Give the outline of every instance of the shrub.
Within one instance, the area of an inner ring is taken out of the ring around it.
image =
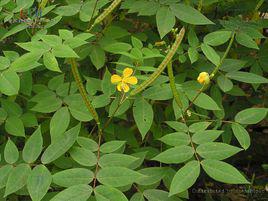
[[[264,31],[268,24],[265,17],[268,4],[262,0],[257,1],[187,0],[162,0],[158,1],[146,0],[84,0],[35,1],[31,0],[1,0],[0,5],[0,43],[1,51],[0,62],[1,122],[0,151],[2,158],[0,168],[0,200],[67,201],[144,201],[165,201],[189,199],[192,195],[189,189],[195,185],[205,185],[204,180],[229,184],[251,185],[251,175],[244,174],[232,160],[225,160],[248,149],[252,143],[247,127],[267,120],[267,98],[268,46]]]

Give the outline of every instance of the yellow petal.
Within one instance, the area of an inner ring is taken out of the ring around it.
[[[117,86],[117,90],[121,92],[122,90],[122,83],[118,83]]]
[[[131,76],[131,77],[126,78],[125,77],[124,82],[132,85],[136,85],[138,82],[137,78],[135,76]]]
[[[119,75],[114,74],[116,75],[112,75],[111,78],[111,83],[115,84],[123,80],[122,79]]]
[[[128,85],[127,84],[123,84],[122,86],[123,90],[125,93],[129,91],[130,89]]]
[[[123,78],[126,78],[131,76],[133,72],[133,69],[129,68],[125,68],[123,71]]]

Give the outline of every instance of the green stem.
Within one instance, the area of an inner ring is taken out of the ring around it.
[[[48,2],[48,0],[42,0],[40,4],[39,5],[39,10],[43,10],[46,6],[46,5]]]
[[[198,7],[198,11],[200,11],[201,13],[203,5],[203,0],[199,0]]]
[[[230,40],[227,48],[223,56],[220,61],[220,62],[214,69],[210,76],[210,80],[214,79],[215,76],[218,72],[223,63],[223,62],[229,53],[229,52],[234,41],[235,33],[233,33]],[[186,111],[190,109],[194,102],[207,87],[207,85],[203,85],[197,94],[194,98],[193,100],[184,112],[184,115]]]
[[[170,87],[172,91],[175,101],[181,110],[183,107],[182,102],[180,98],[179,94],[176,88],[174,75],[173,72],[172,66],[172,62],[170,62],[167,66],[168,73],[170,85]]]
[[[259,1],[256,6],[255,9],[255,11],[258,11],[260,7],[261,7],[264,2],[264,0],[259,0]]]
[[[232,35],[227,48],[223,56],[220,61],[220,62],[215,68],[211,74],[210,79],[213,79],[214,77],[218,72],[223,63],[223,62],[229,53],[230,50],[234,40],[235,35],[235,31]]]
[[[89,25],[89,31],[91,27],[93,23],[93,21],[94,15],[97,8],[97,5],[99,0],[96,0],[94,6],[91,17],[90,16]]]

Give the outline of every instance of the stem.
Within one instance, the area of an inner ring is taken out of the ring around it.
[[[223,56],[220,61],[220,62],[214,69],[210,76],[210,80],[213,80],[215,76],[218,72],[223,63],[223,62],[229,53],[230,50],[234,40],[235,34],[236,33],[233,33],[230,40],[227,48]],[[194,102],[199,96],[207,87],[206,86],[208,85],[203,85],[200,90],[199,90],[197,94],[184,112],[184,114],[188,110],[190,109]]]
[[[220,62],[215,68],[211,74],[210,79],[213,79],[214,77],[218,72],[220,68],[223,63],[223,62],[227,56],[230,50],[234,40],[235,34],[235,32],[233,32],[227,48],[222,58],[221,58]]]
[[[260,7],[261,7],[264,2],[264,0],[259,0],[259,1],[256,6],[255,9],[255,11],[258,11]]]
[[[89,21],[89,30],[92,25],[92,21],[96,10],[97,6],[99,0],[96,0],[94,6],[91,17]]]
[[[172,91],[175,101],[181,110],[182,110],[183,107],[182,102],[180,98],[179,94],[176,88],[174,75],[173,72],[172,66],[172,62],[170,62],[167,66],[168,74],[170,83],[170,87]]]
[[[201,13],[203,5],[203,0],[199,0],[198,7],[198,11],[200,11]]]
[[[48,3],[48,0],[42,0],[40,4],[39,5],[39,10],[43,11],[41,10],[45,8],[47,3]]]
[[[105,123],[103,127],[103,130],[105,130],[108,126],[116,113],[120,107],[124,102],[126,100],[125,97],[125,93],[123,93],[120,101],[117,106],[115,110],[110,117]]]
[[[96,166],[94,174],[93,186],[93,190],[96,186],[97,178],[97,175],[99,168],[100,152],[100,149],[102,137],[102,130],[99,130],[98,135],[98,143],[97,158]]]

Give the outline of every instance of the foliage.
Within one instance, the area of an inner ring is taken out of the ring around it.
[[[246,175],[227,158],[246,150],[251,146],[251,137],[247,126],[260,123],[267,118],[267,101],[268,43],[262,31],[268,25],[268,21],[263,17],[268,6],[267,2],[251,0],[246,1],[238,0],[231,1],[215,0],[113,0],[61,0],[57,1],[9,0],[0,0],[0,7],[0,86],[1,98],[0,117],[1,121],[0,150],[1,155],[0,170],[0,200],[67,201],[171,201],[189,199],[189,189],[198,181],[211,178],[216,181],[231,184],[250,185],[250,175]]]

